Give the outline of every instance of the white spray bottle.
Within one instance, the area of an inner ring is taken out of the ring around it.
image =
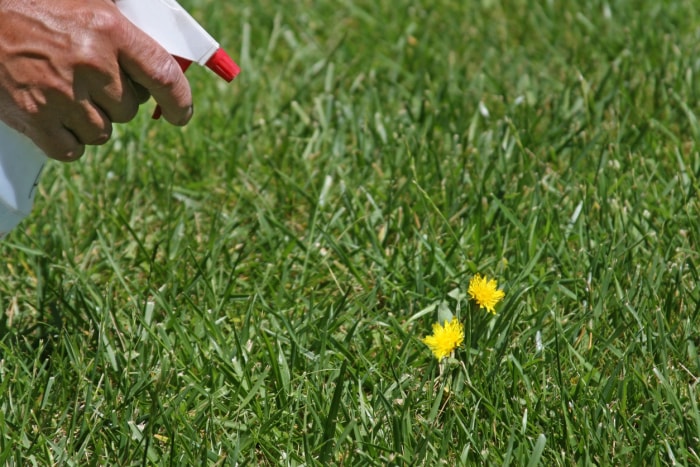
[[[228,82],[232,81],[241,70],[235,63],[209,34],[174,0],[115,0],[116,6],[129,20],[155,40],[177,59],[183,71],[193,62],[206,66]],[[44,165],[48,158],[30,139],[0,122],[0,240],[24,218],[29,215],[33,205],[36,187]],[[160,112],[158,107],[153,117],[158,119]]]

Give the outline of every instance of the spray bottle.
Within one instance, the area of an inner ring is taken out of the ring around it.
[[[163,46],[178,62],[184,72],[192,62],[208,67],[223,79],[230,82],[240,72],[239,68],[220,46],[175,0],[115,0],[116,6],[129,20]],[[0,122],[0,240],[24,218],[29,215],[32,208],[36,189],[42,170],[48,158],[30,139]],[[154,118],[160,117],[160,109],[156,108]]]

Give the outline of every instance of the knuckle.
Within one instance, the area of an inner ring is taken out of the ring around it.
[[[123,27],[123,22],[115,12],[110,9],[102,8],[95,8],[87,13],[84,22],[83,29],[88,32],[77,36],[77,39],[73,41],[72,46],[73,53],[78,66],[84,66],[92,69],[99,70],[104,67],[105,59],[105,50],[104,45],[112,42],[111,38],[118,34]]]
[[[87,19],[90,28],[96,31],[100,31],[109,34],[119,30],[122,26],[122,21],[120,15],[118,15],[115,9],[100,8],[96,8],[91,10]]]
[[[74,55],[76,70],[84,71],[97,72],[103,74],[107,74],[107,72],[103,70],[108,62],[105,57],[104,51],[93,42],[89,41],[84,41],[74,47]]]

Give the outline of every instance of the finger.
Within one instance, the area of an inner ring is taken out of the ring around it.
[[[127,77],[127,81],[132,88],[139,104],[142,104],[148,101],[151,97],[151,96],[147,89],[141,85],[135,82]]]
[[[110,121],[118,123],[125,123],[132,120],[136,116],[140,102],[138,96],[130,79],[121,71],[118,79],[106,86],[91,90],[90,94],[90,98],[96,105],[106,116]]]
[[[72,132],[64,127],[61,127],[38,132],[34,135],[29,135],[37,146],[50,158],[63,162],[71,162],[80,158],[85,153],[85,145],[81,143]]]
[[[79,108],[64,119],[64,125],[69,131],[73,133],[81,145],[102,145],[108,141],[112,133],[112,124],[109,117],[94,103],[86,99],[82,101]]]
[[[192,115],[192,96],[188,81],[173,57],[155,41],[125,19],[123,23],[123,29],[116,39],[122,39],[118,44],[120,65],[132,81],[146,89],[162,108],[163,116],[167,121],[176,125],[184,125],[189,121]]]

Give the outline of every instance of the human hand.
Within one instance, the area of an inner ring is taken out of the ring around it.
[[[185,125],[192,116],[192,98],[188,82],[174,59],[156,42],[123,17],[111,0],[0,0],[0,120],[29,137],[49,157],[63,161],[73,161],[83,155],[86,145],[103,145],[111,136],[113,122],[122,123],[133,119],[140,105],[152,95],[162,109],[163,118],[176,125]]]

